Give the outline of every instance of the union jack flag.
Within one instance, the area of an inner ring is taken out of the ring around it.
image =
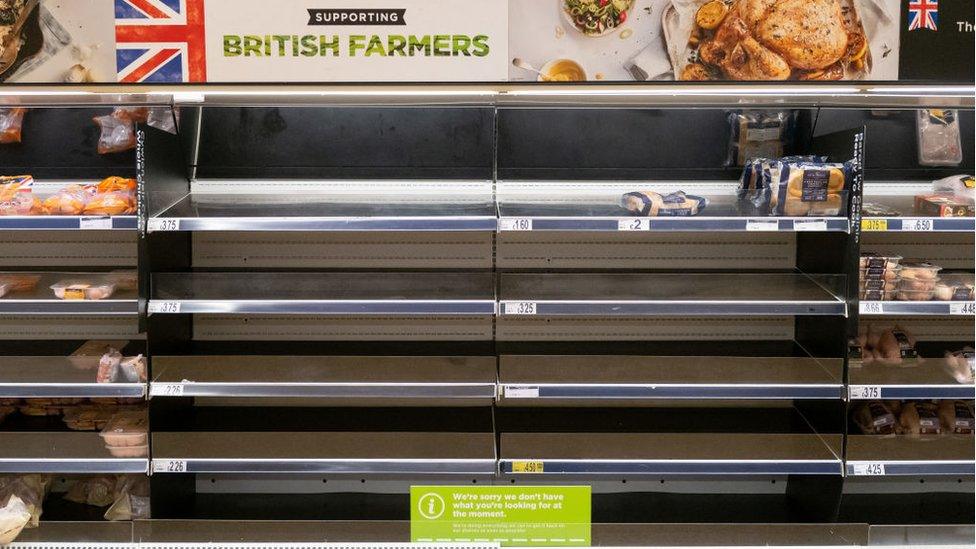
[[[206,82],[206,57],[204,11],[204,0],[114,0],[116,41],[117,81],[121,83],[152,82]]]
[[[938,0],[911,0],[909,4],[909,26],[907,30],[912,31],[920,29],[929,29],[937,32],[938,12]]]

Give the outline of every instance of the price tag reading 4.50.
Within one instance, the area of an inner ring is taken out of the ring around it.
[[[650,230],[650,220],[645,218],[636,218],[632,219],[622,219],[618,220],[618,231],[645,231]]]
[[[521,460],[512,462],[512,472],[515,473],[540,474],[544,472],[544,463],[541,461],[530,461]]]
[[[537,304],[534,302],[507,302],[504,306],[504,314],[509,315],[533,315],[537,314]]]
[[[924,218],[903,218],[901,231],[912,232],[919,232],[934,231],[934,223],[932,219]]]
[[[856,476],[882,476],[886,475],[884,463],[870,462],[862,463],[853,463],[853,474]]]
[[[851,385],[849,388],[849,395],[851,400],[877,399],[881,399],[881,386],[875,386]]]
[[[187,473],[187,462],[184,460],[162,459],[153,459],[153,473]]]

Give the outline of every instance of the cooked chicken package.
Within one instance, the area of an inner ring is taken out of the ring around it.
[[[903,433],[917,435],[941,434],[942,430],[938,406],[930,402],[908,402],[903,405],[899,418],[899,425]]]
[[[973,412],[965,402],[953,400],[944,400],[939,403],[938,410],[939,418],[943,428],[947,433],[962,434],[973,434],[976,423],[974,419]]]
[[[853,418],[856,423],[864,434],[876,435],[895,434],[897,421],[894,415],[888,407],[882,401],[868,401],[859,405],[854,409]]]
[[[621,199],[621,206],[634,216],[693,216],[698,214],[708,205],[708,200],[702,197],[687,195],[682,191],[678,191],[665,195],[652,191],[637,191],[624,194]]]

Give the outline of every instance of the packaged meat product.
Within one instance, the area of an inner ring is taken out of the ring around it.
[[[111,115],[121,119],[127,119],[133,122],[137,122],[142,123],[147,121],[149,113],[149,107],[115,107]]]
[[[82,213],[86,215],[122,215],[135,213],[135,203],[134,194],[123,192],[96,193],[84,206]]]
[[[976,285],[973,274],[969,273],[945,273],[934,287],[934,299],[942,301],[969,301],[974,299],[974,285]]]
[[[862,252],[859,261],[859,268],[862,270],[877,269],[892,270],[896,269],[903,258],[902,256],[890,256],[878,254],[874,252]]]
[[[101,435],[105,442],[107,447],[136,447],[148,444],[148,417],[144,410],[118,412],[113,416],[102,431]]]
[[[779,180],[771,195],[770,206],[773,215],[798,216],[812,215],[831,216],[839,215],[844,205],[843,199],[850,168],[848,164],[803,162],[784,162],[779,171]]]
[[[71,356],[84,357],[100,357],[111,350],[116,349],[120,350],[125,348],[130,342],[126,340],[116,340],[112,341],[96,340],[88,340],[72,352]]]
[[[897,281],[900,277],[901,266],[892,268],[875,267],[859,270],[859,280],[874,280]]]
[[[915,214],[930,217],[974,217],[974,207],[972,201],[959,199],[951,195],[917,195],[915,198]]]
[[[0,545],[4,545],[12,543],[19,535],[24,528],[30,523],[31,517],[31,513],[24,501],[15,494],[9,494],[6,499],[0,498]]]
[[[33,178],[29,175],[22,175],[18,176],[6,176],[0,177],[0,215],[30,215],[35,206],[35,198],[33,195]]]
[[[895,300],[902,301],[931,301],[934,297],[934,289],[932,290],[919,290],[915,291],[909,290],[898,290],[895,295]]]
[[[113,114],[96,117],[92,120],[100,127],[101,131],[97,146],[97,153],[102,154],[107,154],[121,152],[134,149],[136,145],[136,138],[134,124],[131,118],[123,114],[117,115],[113,111]]]
[[[112,383],[116,382],[119,376],[119,369],[123,358],[120,352],[115,349],[110,349],[99,360],[96,378],[96,383]]]
[[[866,291],[894,292],[898,286],[898,282],[890,280],[867,278],[869,279],[863,279],[859,281],[859,290],[863,292]]]
[[[22,138],[22,127],[23,119],[27,109],[23,108],[2,108],[0,111],[0,144],[7,144],[20,143]]]
[[[133,383],[146,382],[148,374],[146,360],[141,354],[137,356],[124,358],[121,362],[118,369],[118,374],[117,381],[125,383]]]
[[[971,203],[976,201],[976,181],[972,175],[955,175],[933,181],[932,185],[934,193],[952,195],[958,199]]]
[[[861,301],[891,301],[896,299],[896,291],[875,290],[862,288],[858,294]]]
[[[138,277],[137,273],[130,271],[111,271],[106,277],[106,279],[115,284],[117,290],[126,291],[136,290],[138,286]]]
[[[862,215],[865,217],[897,217],[902,215],[900,211],[886,205],[877,203],[866,202],[862,204]]]
[[[941,434],[942,429],[937,406],[930,402],[908,402],[903,405],[899,418],[899,425],[902,431],[907,434],[920,435]]]
[[[943,428],[947,433],[960,434],[972,434],[976,428],[976,421],[971,410],[964,401],[944,400],[939,403],[938,409],[939,417]]]
[[[899,276],[904,279],[909,279],[930,280],[937,279],[942,268],[927,262],[902,262]]]
[[[11,285],[13,287],[12,291],[21,292],[26,292],[34,290],[41,277],[40,275],[6,273],[4,274],[0,274],[0,282]]]
[[[113,457],[127,458],[144,457],[148,456],[148,444],[136,446],[116,446],[106,445],[106,448]]]
[[[961,138],[957,111],[950,109],[918,109],[917,114],[918,154],[918,163],[923,166],[951,166],[960,164],[963,160]]]
[[[35,528],[39,526],[39,521],[43,510],[42,505],[48,490],[50,478],[46,476],[37,474],[28,474],[15,476],[0,477],[0,502],[8,501],[13,496],[19,498],[25,505],[30,517],[24,528]]]
[[[783,155],[785,143],[794,116],[792,111],[743,111],[729,113],[730,133],[729,151],[726,164],[730,166],[743,165],[753,158],[775,158]]]
[[[899,290],[916,291],[933,291],[941,278],[928,279],[906,278],[902,277],[897,282],[897,286]]]
[[[624,194],[621,199],[621,206],[632,215],[639,216],[693,216],[698,214],[707,206],[708,202],[706,198],[688,195],[682,191],[678,191],[665,195],[650,191],[637,191]]]
[[[101,193],[116,192],[135,193],[137,188],[137,182],[135,179],[119,177],[120,176],[110,176],[99,182],[96,187],[97,192]]]
[[[896,430],[896,420],[894,415],[882,401],[869,401],[859,405],[854,409],[853,418],[856,423],[864,434],[875,435],[895,434]]]
[[[78,280],[64,280],[50,286],[57,298],[67,300],[96,300],[105,299],[109,297],[114,293],[115,285],[108,282],[91,283],[91,282]]]
[[[76,480],[68,489],[64,496],[65,500],[77,503],[101,507],[105,507],[111,505],[114,500],[114,495],[116,480],[114,476],[95,476]]]
[[[976,378],[976,351],[971,347],[967,347],[961,350],[952,352],[946,352],[944,364],[946,369],[957,382],[965,384],[972,384]]]
[[[897,362],[905,358],[917,358],[916,341],[914,337],[906,331],[897,326],[889,330],[886,330],[882,332],[874,349],[882,360]]]
[[[84,211],[85,207],[93,196],[92,188],[80,185],[69,185],[53,195],[50,196],[43,201],[43,206],[48,215],[80,215]]]

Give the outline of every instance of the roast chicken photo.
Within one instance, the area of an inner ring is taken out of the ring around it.
[[[837,80],[858,78],[865,72],[869,54],[866,36],[851,0],[709,0],[695,10],[694,23],[688,41],[688,60],[677,75],[679,80],[728,80],[751,81],[788,80]]]

